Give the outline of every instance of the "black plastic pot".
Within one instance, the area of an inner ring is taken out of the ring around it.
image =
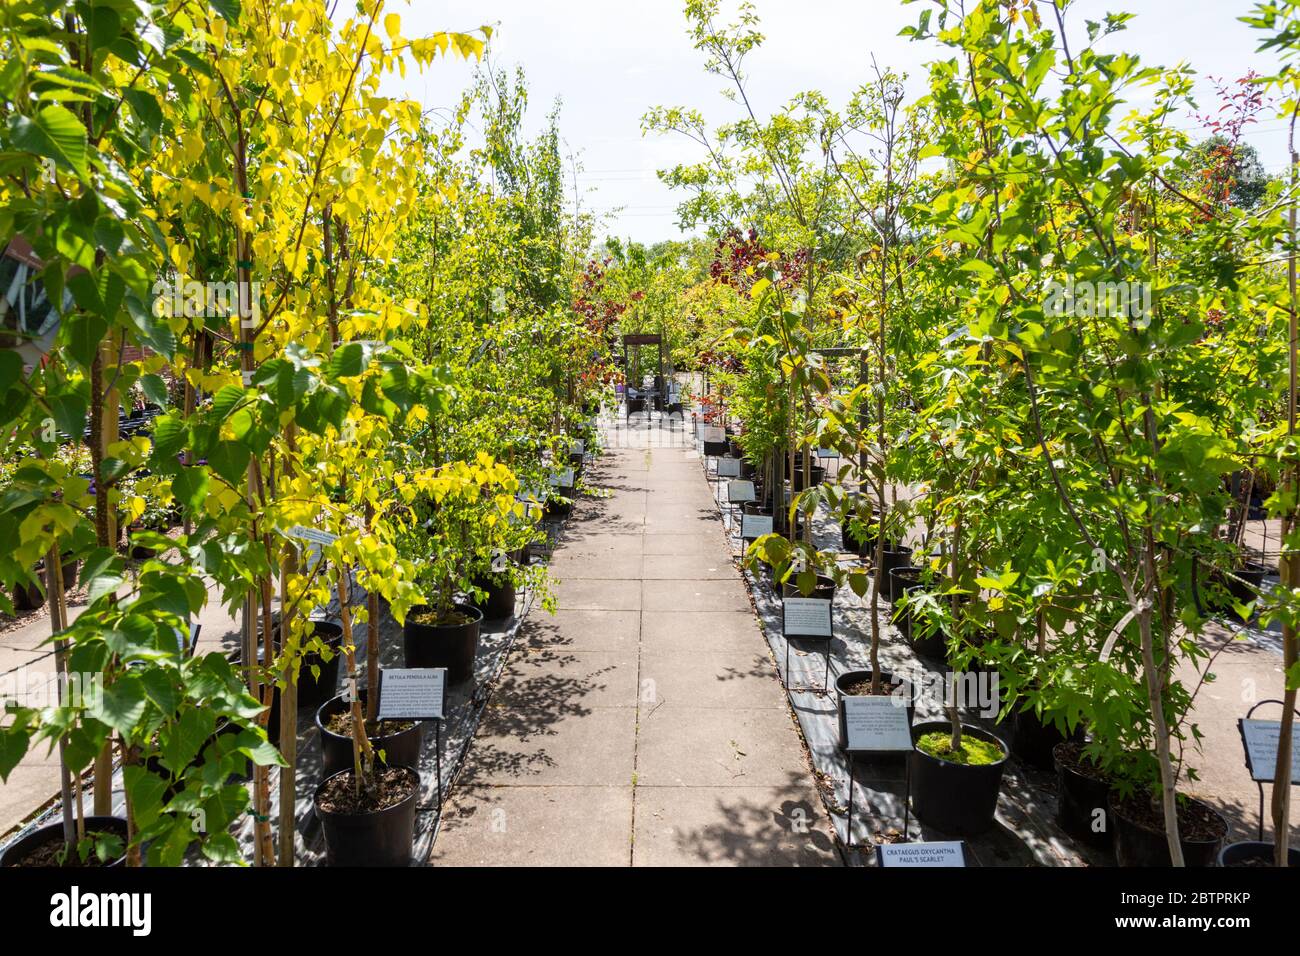
[[[415,779],[409,796],[396,805],[372,813],[348,814],[326,812],[319,805],[320,796],[330,777],[318,784],[313,797],[313,809],[321,823],[326,850],[326,865],[333,867],[404,867],[410,865],[415,831],[416,807],[419,795],[419,776],[413,769],[405,768]]]
[[[549,497],[544,508],[544,517],[553,520],[564,518],[570,515],[573,505],[573,500],[576,496],[576,489],[572,487],[557,487],[554,494],[560,497]],[[560,500],[561,497],[568,500]]]
[[[823,482],[825,475],[825,469],[823,466],[813,465],[810,470],[810,482],[809,487],[815,487],[819,485]],[[792,490],[797,493],[804,490],[804,469],[800,466],[796,471],[795,475],[792,481]]]
[[[15,610],[21,612],[37,610],[45,604],[46,596],[43,590],[36,584],[25,584],[19,581],[12,589],[11,595]]]
[[[1231,601],[1225,598],[1210,602],[1219,610],[1226,611],[1244,623],[1248,621],[1235,611],[1234,603],[1247,604],[1256,600],[1264,578],[1277,569],[1255,562],[1248,562],[1245,566],[1232,572],[1232,576],[1216,575],[1217,582],[1231,595]]]
[[[1113,794],[1108,804],[1108,816],[1114,828],[1114,847],[1117,864],[1122,867],[1170,867],[1172,863],[1164,830],[1153,830],[1126,816]],[[1185,831],[1180,827],[1180,841],[1185,867],[1209,867],[1215,864],[1229,826],[1218,813],[1204,803],[1193,798],[1182,798],[1188,802],[1196,804],[1216,817],[1221,824],[1222,833],[1216,839],[1191,839],[1182,835]]]
[[[931,661],[946,663],[948,652],[948,636],[946,631],[940,627],[929,625],[910,608],[905,607],[902,614],[907,620],[907,636],[913,651],[917,655]],[[917,585],[912,587],[919,591],[923,586]]]
[[[885,576],[886,588],[890,571],[896,568],[911,566],[913,549],[905,545],[892,545],[887,543],[883,553],[883,568]],[[868,555],[869,559],[873,556],[874,552]],[[887,597],[888,593],[881,596]]]
[[[186,767],[179,776],[183,776],[193,768],[202,766],[205,761],[204,755],[210,745],[218,743],[221,737],[237,735],[242,731],[241,727],[221,717],[214,733],[207,738],[200,749],[199,753]],[[173,783],[170,771],[163,765],[161,757],[155,753],[146,757],[144,763],[146,770],[163,778],[167,783],[164,793],[164,800],[170,800],[182,791],[183,787],[178,783]],[[245,758],[241,761],[242,769],[236,770],[227,779],[228,784],[245,782],[252,777],[251,761]],[[274,746],[278,746],[278,722],[268,727],[268,738]]]
[[[900,567],[894,567],[889,569],[886,576],[886,595],[891,603],[897,604],[902,601],[907,587],[918,584],[923,569],[908,565]]]
[[[839,734],[839,743],[842,750],[848,747],[848,741],[846,709],[844,699],[850,696],[847,689],[858,683],[871,680],[872,670],[852,670],[838,676],[835,683],[836,690]],[[896,680],[891,671],[881,671],[882,686],[891,686],[898,682],[904,686],[907,697],[906,709],[909,726],[913,721],[915,714],[915,696],[914,689],[906,679]]]
[[[1080,772],[1073,754],[1074,744],[1067,742],[1052,748],[1058,784],[1057,822],[1068,834],[1092,846],[1103,848],[1110,846],[1113,832],[1108,806],[1110,786],[1109,781]]]
[[[1082,726],[1077,727],[1068,737],[1055,727],[1050,719],[1044,721],[1033,709],[1015,711],[1013,720],[1011,748],[1013,754],[1023,763],[1034,768],[1048,770],[1054,766],[1053,752],[1056,745],[1067,742],[1080,742],[1083,738]]]
[[[1002,750],[1003,758],[994,764],[975,766],[961,765],[932,756],[916,749],[909,755],[913,809],[919,821],[944,833],[961,836],[978,834],[992,826],[1002,777],[1007,757],[1007,747],[998,737],[979,728],[962,724],[962,734],[995,744]],[[933,721],[913,725],[913,741],[926,734],[952,731],[948,721]]]
[[[1243,841],[1225,845],[1219,852],[1217,862],[1219,867],[1274,866],[1275,844],[1258,841]],[[1288,847],[1288,867],[1293,868],[1300,867],[1300,848]]]
[[[428,609],[423,607],[413,608],[408,611],[403,629],[405,664],[406,668],[448,668],[447,680],[449,684],[459,684],[472,678],[477,654],[480,627],[484,614],[470,605],[457,605],[456,609],[469,619],[459,624],[438,625],[416,622],[415,617]]]
[[[30,853],[47,845],[64,843],[63,825],[61,821],[40,828],[9,845],[0,855],[0,867],[14,867]],[[125,848],[128,832],[126,819],[114,816],[89,816],[84,819],[86,833],[94,831],[109,831],[120,837]],[[121,867],[125,865],[125,853],[120,857],[104,865],[108,867]],[[74,861],[69,866],[82,866],[74,848],[71,855]]]
[[[312,621],[312,633],[333,649],[330,661],[325,661],[321,653],[312,651],[303,655],[298,675],[297,701],[299,710],[314,710],[336,695],[341,657],[342,629],[339,624],[323,621]],[[279,745],[281,692],[278,686],[274,689],[268,716],[267,727],[268,740],[275,746]],[[277,650],[281,647],[278,619],[272,636]],[[319,678],[313,675],[312,666],[319,667]],[[241,655],[235,655],[236,663]]]
[[[832,578],[818,574],[815,585],[810,594],[804,595],[795,582],[796,576],[792,575],[790,580],[783,583],[781,595],[783,599],[787,597],[804,597],[821,599],[833,601],[837,586]]]
[[[354,758],[353,751],[354,743],[352,737],[335,734],[327,729],[329,719],[348,710],[349,706],[340,695],[321,705],[317,710],[314,718],[321,742],[323,778],[353,767]],[[396,733],[369,737],[376,751],[383,751],[385,763],[391,767],[406,767],[418,769],[423,736],[423,724],[417,722],[414,726]],[[367,694],[362,689],[358,695],[364,712]]]
[[[491,575],[475,581],[475,586],[486,593],[486,597],[480,601],[475,601],[474,605],[482,614],[484,620],[497,621],[509,619],[515,614],[516,590],[513,582],[507,574],[502,574],[500,583],[495,582]]]

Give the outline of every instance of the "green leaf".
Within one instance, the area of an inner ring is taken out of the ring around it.
[[[73,172],[81,179],[86,179],[88,149],[86,131],[82,124],[70,110],[57,103],[43,107],[33,118],[15,114],[8,119],[9,141],[20,150],[51,159],[61,168]]]
[[[163,378],[156,374],[146,374],[140,380],[140,385],[148,400],[163,408],[167,407],[169,396],[167,387]]]
[[[98,699],[88,710],[91,716],[101,721],[125,737],[129,737],[143,716],[147,706],[143,683],[137,674],[128,673],[120,676],[111,684],[104,687]]]
[[[215,446],[207,457],[209,465],[213,471],[231,485],[238,486],[245,474],[251,455],[249,448],[240,442],[224,441]]]
[[[190,512],[199,512],[206,497],[210,481],[209,469],[205,466],[192,466],[183,469],[172,479],[172,492]]]
[[[144,765],[135,764],[123,768],[124,786],[130,799],[135,822],[142,829],[149,827],[157,820],[162,810],[165,795],[169,782],[161,776],[148,770]]]
[[[9,775],[27,753],[30,741],[30,733],[27,729],[26,722],[20,719],[8,727],[0,726],[0,782],[6,782]]]
[[[365,369],[365,351],[362,345],[354,342],[343,345],[337,348],[329,359],[329,370],[333,378],[355,377],[360,375]]]
[[[63,327],[63,333],[67,354],[84,369],[89,369],[108,330],[108,322],[97,314],[77,313],[66,318]]]

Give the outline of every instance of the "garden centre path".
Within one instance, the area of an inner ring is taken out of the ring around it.
[[[551,564],[559,607],[553,617],[535,608],[493,694],[449,803],[430,860],[441,865],[840,865],[800,739],[745,589],[731,558],[699,459],[681,430],[642,423],[631,428],[610,426],[607,452],[587,468],[586,483],[608,497],[586,497],[576,505]]]

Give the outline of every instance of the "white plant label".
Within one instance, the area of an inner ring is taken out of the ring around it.
[[[904,698],[889,695],[876,696],[847,696],[842,698],[845,711],[848,751],[888,752],[907,752],[913,749],[910,727]]]
[[[735,458],[727,457],[720,457],[717,463],[717,473],[719,477],[739,477],[740,473],[740,460]]]
[[[572,441],[570,448],[570,454],[585,454],[585,442],[581,439]]]
[[[289,536],[319,545],[328,545],[339,539],[338,535],[319,529],[311,528],[295,524],[288,532]]]
[[[446,678],[446,668],[412,668],[408,669],[383,669],[380,675],[379,719],[414,720],[441,719],[444,711]]]
[[[507,560],[507,556],[504,551],[498,550],[494,550],[490,567],[493,573],[502,573],[506,571],[508,566]]]
[[[839,458],[839,453],[836,449],[830,448],[818,448],[816,451],[816,457],[822,459]]]
[[[564,487],[573,487],[574,483],[574,470],[571,468],[563,470],[552,476],[551,483],[553,486]]]
[[[747,539],[756,539],[764,535],[773,533],[773,517],[768,515],[758,515],[744,514],[742,518],[741,537]]]
[[[756,493],[753,481],[743,480],[733,480],[727,484],[728,501],[733,504],[752,502],[756,500]]]
[[[788,636],[821,637],[832,637],[831,601],[827,599],[796,597],[786,597],[783,601],[783,614],[784,634]]]
[[[937,842],[919,843],[882,844],[876,847],[880,866],[886,867],[928,868],[941,867],[965,867],[964,845],[959,841],[935,841]]]
[[[1259,782],[1273,782],[1275,774],[1278,748],[1281,736],[1281,723],[1275,720],[1241,719],[1239,722],[1252,779]],[[1292,736],[1294,755],[1300,756],[1300,725],[1294,725]],[[1292,784],[1300,783],[1300,759],[1292,758]]]
[[[726,441],[725,432],[723,428],[719,426],[705,426],[703,430],[702,440],[711,443],[723,443]]]

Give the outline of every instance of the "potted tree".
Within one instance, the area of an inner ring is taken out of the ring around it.
[[[430,602],[413,608],[407,614],[402,628],[406,667],[447,667],[449,683],[463,683],[473,676],[483,613],[471,603],[475,588],[475,556],[496,551],[509,514],[523,518],[525,508],[513,497],[519,485],[509,468],[484,454],[470,462],[453,462],[430,470],[420,478],[421,497],[412,503],[411,514],[402,533],[402,548],[417,565],[418,585]]]

